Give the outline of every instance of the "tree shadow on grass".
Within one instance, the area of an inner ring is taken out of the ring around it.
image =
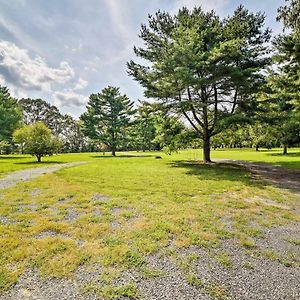
[[[283,157],[299,157],[300,159],[300,152],[291,152],[286,154],[278,153],[269,153],[266,155],[270,156]]]
[[[154,159],[155,155],[119,155],[115,156],[107,155],[108,156],[104,155],[94,155],[89,157],[94,158],[108,158],[112,159],[121,158],[146,158],[153,157]]]
[[[205,164],[201,162],[189,161],[178,161],[170,163],[171,167],[178,168],[183,168],[187,170],[186,174],[190,175],[197,176],[202,180],[212,180],[216,181],[220,180],[225,180],[239,182],[245,185],[260,188],[264,188],[269,185],[268,183],[263,181],[259,180],[253,176],[253,174],[244,167],[239,165],[227,163],[219,163]]]
[[[0,161],[3,160],[12,160],[25,159],[29,157],[21,157],[7,156],[1,156],[0,154]]]
[[[300,160],[298,161],[283,161],[273,162],[273,164],[277,166],[282,166],[280,167],[291,169],[291,171],[298,172],[296,173],[300,172]]]
[[[32,161],[28,162],[16,162],[12,164],[27,165],[37,165],[42,166],[46,165],[59,164],[63,164],[68,162],[60,161],[40,161],[42,162],[35,161]]]

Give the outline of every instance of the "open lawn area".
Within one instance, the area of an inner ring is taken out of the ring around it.
[[[286,189],[280,189],[254,176],[241,165],[220,162],[209,165],[202,164],[196,159],[201,159],[201,150],[186,150],[170,156],[160,153],[123,153],[116,157],[101,153],[65,154],[45,158],[43,163],[37,164],[31,156],[0,156],[0,175],[2,180],[8,172],[38,167],[52,166],[56,163],[87,162],[83,164],[67,167],[35,178],[0,191],[0,299],[286,299],[295,300],[300,298],[300,280],[299,195]],[[300,149],[291,149],[289,155],[281,156],[281,151],[223,150],[212,151],[212,159],[247,160],[265,162],[300,170]],[[163,159],[154,159],[159,154]]]

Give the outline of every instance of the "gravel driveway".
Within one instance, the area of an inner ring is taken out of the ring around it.
[[[10,173],[4,177],[0,179],[0,189],[4,189],[12,187],[21,182],[29,181],[41,175],[57,171],[64,168],[69,167],[85,164],[85,162],[72,162],[70,163],[56,164],[54,165],[42,167],[27,169]]]

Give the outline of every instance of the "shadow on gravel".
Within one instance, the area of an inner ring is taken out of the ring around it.
[[[202,162],[188,161],[175,161],[177,162],[170,163],[171,167],[180,168],[186,168],[186,174],[201,177],[201,180],[223,180],[234,181],[242,183],[249,186],[254,186],[260,188],[267,187],[268,183],[258,180],[244,167],[239,165],[227,163],[221,163],[203,164]]]

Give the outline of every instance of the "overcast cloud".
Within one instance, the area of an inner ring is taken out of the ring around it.
[[[84,110],[90,94],[98,92],[108,85],[117,86],[132,99],[136,101],[143,98],[142,88],[127,75],[126,62],[134,57],[132,50],[133,46],[141,43],[138,38],[141,23],[146,23],[148,14],[153,13],[160,9],[175,13],[180,7],[185,6],[190,8],[201,5],[203,9],[208,10],[215,9],[223,18],[229,14],[241,3],[251,11],[265,11],[267,15],[267,25],[273,28],[274,33],[280,33],[281,25],[275,21],[277,8],[283,4],[284,0],[244,0],[240,1],[232,0],[90,0],[53,0],[49,1],[33,0],[0,0],[1,9],[0,14],[0,84],[8,86],[12,94],[19,97],[41,98],[56,105],[65,113],[70,113],[77,118]]]

